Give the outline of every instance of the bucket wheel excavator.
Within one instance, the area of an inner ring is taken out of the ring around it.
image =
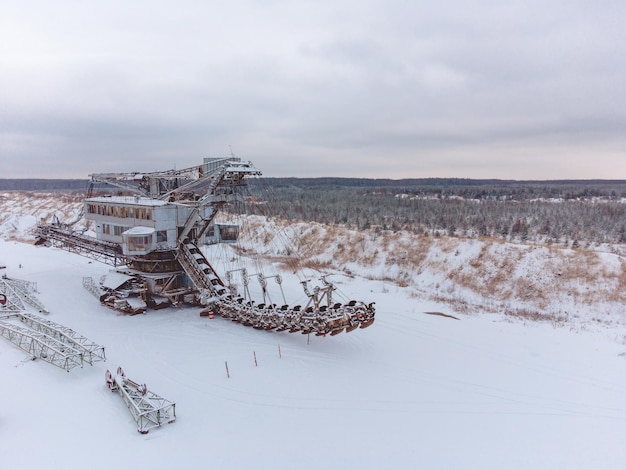
[[[88,277],[83,284],[107,306],[132,314],[155,308],[183,303],[202,306],[207,314],[215,314],[258,329],[332,335],[370,326],[374,321],[374,304],[355,300],[338,302],[333,299],[334,285],[322,276],[322,285],[310,290],[306,281],[302,283],[308,302],[304,305],[257,303],[245,295],[239,295],[226,272],[226,283],[200,248],[203,244],[233,241],[237,236],[237,227],[215,224],[215,215],[227,204],[242,203],[246,178],[262,174],[251,162],[232,157],[205,159],[203,164],[185,169],[146,173],[111,173],[90,175],[90,189],[83,208],[84,217],[95,224],[95,238],[71,229],[71,225],[56,223],[39,226],[37,230],[38,243],[50,244],[114,265],[116,269],[101,279],[99,285]],[[96,195],[97,187],[108,187],[108,195]]]

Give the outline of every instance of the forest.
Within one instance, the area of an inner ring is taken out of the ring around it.
[[[443,179],[381,180],[329,178],[309,179],[284,178],[263,178],[252,181],[249,188],[251,200],[258,203],[248,205],[247,211],[299,221],[312,221],[362,230],[376,230],[406,231],[427,236],[489,237],[524,242],[558,243],[567,246],[590,246],[607,243],[626,243],[626,181],[619,180],[559,181],[522,181]]]
[[[239,208],[245,212],[296,221],[311,221],[359,230],[386,231],[406,231],[423,236],[486,237],[519,242],[536,242],[573,247],[591,247],[602,244],[626,244],[626,180],[570,180],[548,181],[488,180],[451,178],[400,179],[326,178],[273,178],[263,177],[249,180],[245,207]],[[88,185],[87,180],[0,179],[0,191],[66,192],[83,198]]]

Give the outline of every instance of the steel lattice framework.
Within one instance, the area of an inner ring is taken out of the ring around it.
[[[30,354],[33,359],[40,359],[68,371],[78,366],[82,367],[85,362],[91,365],[97,361],[106,361],[104,346],[99,345],[71,329],[64,326],[26,312],[7,313],[0,317],[0,335],[7,339],[19,348]],[[18,324],[13,320],[20,320],[25,326]]]
[[[25,303],[35,308],[41,313],[45,314],[49,313],[45,307],[34,295],[37,291],[36,283],[29,281],[19,279],[15,279],[4,276],[0,280],[0,293],[1,293],[7,296],[7,304],[3,310],[7,311],[11,310],[18,311],[24,310],[24,303]]]
[[[19,319],[30,328],[46,335],[78,351],[82,354],[83,361],[91,365],[95,362],[100,361],[106,361],[105,348],[80,334],[70,328],[64,326],[42,318],[35,315],[24,312],[18,315]]]
[[[118,391],[138,426],[138,432],[145,434],[149,432],[149,430],[167,423],[172,423],[176,420],[175,409],[175,403],[168,400],[147,389],[146,384],[140,384],[126,377],[122,368],[118,367],[115,378],[108,369],[105,374],[105,382],[110,391]]]
[[[51,225],[42,225],[37,227],[36,233],[39,238],[38,244],[46,242],[53,246],[114,266],[120,266],[125,264],[126,260],[119,245],[102,240],[98,240],[63,228]]]
[[[75,367],[82,367],[83,363],[83,357],[81,352],[51,337],[37,331],[17,325],[12,324],[6,320],[0,320],[0,334],[18,347],[31,355],[33,359],[40,359],[66,370],[68,372]]]

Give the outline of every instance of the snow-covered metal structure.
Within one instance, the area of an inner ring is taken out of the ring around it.
[[[95,362],[106,361],[105,348],[72,329],[33,314],[22,312],[17,316],[21,322],[31,329],[39,332],[79,352],[82,357],[82,361],[91,365]]]
[[[92,366],[94,362],[106,360],[104,347],[92,341],[71,329],[38,316],[27,312],[17,312],[5,313],[0,309],[0,334],[19,348],[25,351],[34,359],[39,359],[61,368],[69,371],[76,367],[82,367],[86,362]],[[22,324],[18,323],[14,320],[19,320]]]
[[[228,277],[225,282],[199,248],[206,243],[235,242],[239,228],[232,224],[214,224],[215,216],[224,205],[243,203],[242,189],[246,184],[245,178],[262,174],[251,162],[232,157],[205,159],[203,164],[186,169],[147,173],[112,173],[91,175],[90,193],[84,203],[84,216],[95,223],[95,238],[71,231],[71,227],[58,225],[42,225],[38,230],[40,242],[48,242],[111,264],[128,278],[113,286],[113,279],[101,282],[102,293],[100,300],[111,307],[130,313],[140,313],[148,307],[156,308],[168,304],[188,303],[205,306],[212,312],[253,327],[325,335],[367,327],[374,323],[374,305],[354,300],[344,303],[332,301],[333,284],[323,279],[324,286],[315,288],[311,293],[304,284],[309,303],[303,306],[275,305],[265,298],[259,304],[239,295]],[[103,184],[116,189],[117,193],[95,196],[92,189]],[[93,281],[85,280],[84,285],[96,296],[98,292]],[[265,282],[263,275],[258,275],[259,282]],[[144,305],[137,305],[139,299]]]
[[[0,335],[7,339],[21,349],[25,351],[34,359],[39,359],[64,369],[69,372],[70,370],[83,364],[81,353],[77,350],[66,346],[62,343],[42,333],[17,325],[11,324],[4,319],[0,321]]]
[[[144,434],[148,433],[150,429],[174,422],[176,418],[175,409],[175,403],[160,396],[149,390],[145,384],[140,384],[126,377],[125,373],[122,367],[118,367],[115,377],[108,369],[105,374],[105,382],[108,389],[119,393],[137,424],[138,432]]]
[[[25,303],[37,309],[41,313],[47,314],[49,313],[45,306],[40,302],[34,294],[37,292],[37,288],[36,283],[29,281],[7,277],[5,274],[0,279],[0,295],[5,301],[0,303],[0,312],[19,312],[25,310]]]
[[[71,329],[26,311],[26,304],[37,309],[41,313],[48,314],[48,311],[35,295],[37,291],[36,284],[30,281],[10,278],[3,276],[0,280],[0,335],[28,353],[32,359],[39,359],[69,371],[76,367],[82,367],[85,362],[91,365],[97,361],[106,360],[104,347],[92,341]]]

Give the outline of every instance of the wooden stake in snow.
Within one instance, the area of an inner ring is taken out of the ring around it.
[[[230,378],[229,370],[228,365],[226,360],[225,362],[225,366],[226,370],[227,378]]]
[[[254,362],[255,366],[258,366],[257,360],[256,353],[257,352],[253,351],[254,358]]]
[[[282,358],[281,350],[280,345],[279,343],[278,346],[278,352],[279,358]]]

